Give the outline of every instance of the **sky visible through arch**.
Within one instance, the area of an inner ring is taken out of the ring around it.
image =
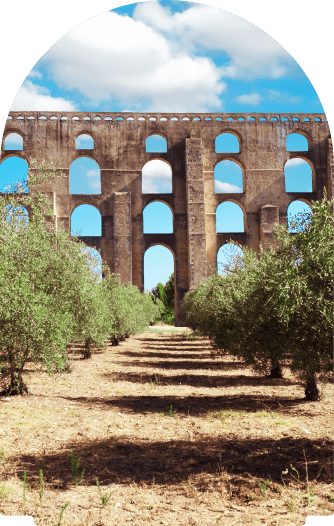
[[[274,40],[255,26],[240,18],[223,10],[197,4],[161,1],[138,4],[119,8],[95,17],[71,31],[60,40],[41,58],[23,84],[13,103],[12,110],[99,111],[251,112],[322,112],[323,108],[310,82],[290,55]],[[98,193],[96,182],[92,176],[89,183],[95,186],[94,193]]]

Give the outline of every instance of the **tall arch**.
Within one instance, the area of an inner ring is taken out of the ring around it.
[[[288,207],[287,211],[288,231],[291,233],[296,233],[301,232],[305,229],[306,225],[310,223],[312,213],[312,209],[309,202],[303,199],[299,199],[291,202]]]
[[[96,194],[101,194],[101,175],[100,168],[97,162],[90,157],[80,156],[73,161],[70,167],[69,186],[69,194],[83,194],[87,195]]]
[[[0,192],[12,192],[15,190],[15,186],[21,182],[24,187],[25,194],[29,192],[27,174],[28,176],[28,163],[21,157],[11,155],[3,160],[0,165]],[[5,188],[7,187],[12,187],[11,189]]]
[[[224,275],[228,274],[235,267],[239,268],[243,268],[242,257],[243,259],[243,253],[242,249],[238,246],[231,243],[227,243],[220,247],[217,253],[217,273]]]
[[[161,244],[153,244],[145,251],[143,268],[144,274],[144,290],[150,291],[160,282],[164,284],[166,283],[171,275],[174,271],[175,259],[173,251],[165,245]]]
[[[312,192],[313,186],[313,168],[310,162],[301,157],[295,157],[287,161],[284,166],[285,186],[286,192]]]
[[[232,160],[224,160],[217,163],[214,169],[215,193],[243,193],[243,171],[239,163]]]

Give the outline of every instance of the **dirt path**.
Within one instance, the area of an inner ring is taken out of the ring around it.
[[[58,524],[60,511],[67,501],[68,506],[63,515],[62,526],[79,525],[92,526],[133,524],[174,525],[295,525],[304,525],[306,515],[333,514],[334,505],[330,498],[333,493],[331,457],[333,406],[333,387],[326,386],[324,401],[306,404],[302,387],[286,370],[284,380],[270,380],[256,375],[242,363],[228,356],[217,357],[209,341],[203,338],[193,339],[189,330],[154,327],[84,361],[79,353],[74,356],[72,373],[50,377],[29,365],[25,376],[31,396],[1,399],[0,512],[5,515],[26,514],[33,516],[36,525],[51,526]],[[82,450],[80,466],[86,465],[82,482],[77,486],[73,483],[71,473],[71,450],[77,459]],[[102,507],[96,484],[97,476],[103,493],[110,492],[109,506]],[[45,485],[41,504],[38,493],[38,473],[43,468]],[[23,471],[27,477],[26,504],[23,503]],[[259,482],[263,488],[267,478],[268,482],[262,498]],[[306,482],[306,461],[309,487]]]

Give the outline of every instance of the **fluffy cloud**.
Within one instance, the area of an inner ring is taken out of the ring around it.
[[[240,104],[245,104],[252,106],[256,106],[260,104],[261,100],[260,94],[258,93],[253,93],[249,94],[246,94],[238,96],[236,99]]]
[[[48,69],[50,75],[61,89],[76,89],[93,104],[97,105],[104,101],[111,101],[131,104],[133,110],[151,111],[155,110],[166,111],[188,111],[205,112],[214,109],[223,109],[219,97],[227,86],[221,79],[221,71],[209,58],[192,55],[181,49],[175,49],[167,38],[142,22],[126,16],[121,16],[114,12],[108,12],[93,18],[79,26],[59,40],[42,58],[39,64]]]
[[[274,90],[270,89],[272,90],[268,90],[268,100],[277,102],[278,103],[288,103],[297,104],[301,102],[302,98],[302,97],[297,96],[293,96],[287,93]]]
[[[292,167],[304,165],[305,167],[310,168],[310,166],[304,159],[300,158],[295,158],[288,160],[286,164],[285,163],[285,168],[287,167],[291,168]]]
[[[30,80],[26,80],[21,87],[16,96],[11,107],[11,111],[72,111],[76,109],[74,104],[71,102],[59,97],[52,97],[49,90],[47,88],[33,84]]]
[[[194,5],[185,11],[172,14],[168,8],[164,8],[158,3],[144,2],[137,5],[134,11],[134,19],[142,22],[171,38],[175,47],[180,43],[191,52],[196,52],[200,46],[212,51],[223,52],[230,63],[226,68],[222,68],[222,73],[227,76],[240,77],[257,77],[278,78],[295,69],[296,63],[283,47],[266,33],[242,18],[223,10],[203,5]]]
[[[217,180],[215,180],[215,192],[220,193],[241,193],[242,189],[239,187],[235,185]]]
[[[142,189],[143,193],[172,193],[172,172],[170,166],[166,163],[162,161],[158,160],[152,160],[145,164],[142,171]]]

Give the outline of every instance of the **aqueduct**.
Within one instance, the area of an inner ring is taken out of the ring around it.
[[[170,248],[174,255],[175,272],[176,326],[183,323],[181,303],[185,293],[196,286],[210,273],[216,269],[218,248],[231,239],[256,250],[272,241],[275,223],[287,222],[287,207],[297,198],[306,202],[322,199],[325,186],[329,196],[333,196],[333,156],[329,127],[324,114],[193,114],[76,112],[11,112],[6,123],[1,148],[0,162],[12,155],[24,158],[29,165],[31,159],[53,161],[68,177],[49,183],[41,189],[50,192],[57,224],[62,223],[69,229],[72,211],[80,204],[91,204],[99,210],[102,218],[102,235],[98,237],[82,237],[86,244],[97,249],[112,271],[119,274],[123,282],[130,282],[144,290],[143,263],[145,251],[153,245],[160,244]],[[69,194],[69,169],[72,162],[82,155],[95,159],[101,169],[101,193],[91,195]],[[142,193],[142,167],[151,159],[159,159],[168,163],[172,171],[172,193]],[[168,204],[173,213],[173,234],[143,234],[143,210],[150,203],[158,200]],[[305,159],[312,167],[312,192],[287,192],[285,188],[284,166],[287,161],[296,157]],[[214,168],[222,160],[236,161],[242,169],[243,185],[242,192],[215,193]],[[244,233],[216,233],[216,210],[219,204],[227,201],[238,203],[244,212]],[[239,153],[216,153],[215,138],[226,131],[239,139]],[[162,135],[167,141],[167,153],[147,153],[144,142],[152,134]],[[297,132],[308,139],[308,151],[286,151],[286,137]],[[4,149],[4,139],[11,133],[19,134],[23,139],[23,150]],[[81,134],[89,134],[94,140],[94,150],[76,149],[76,138]]]

